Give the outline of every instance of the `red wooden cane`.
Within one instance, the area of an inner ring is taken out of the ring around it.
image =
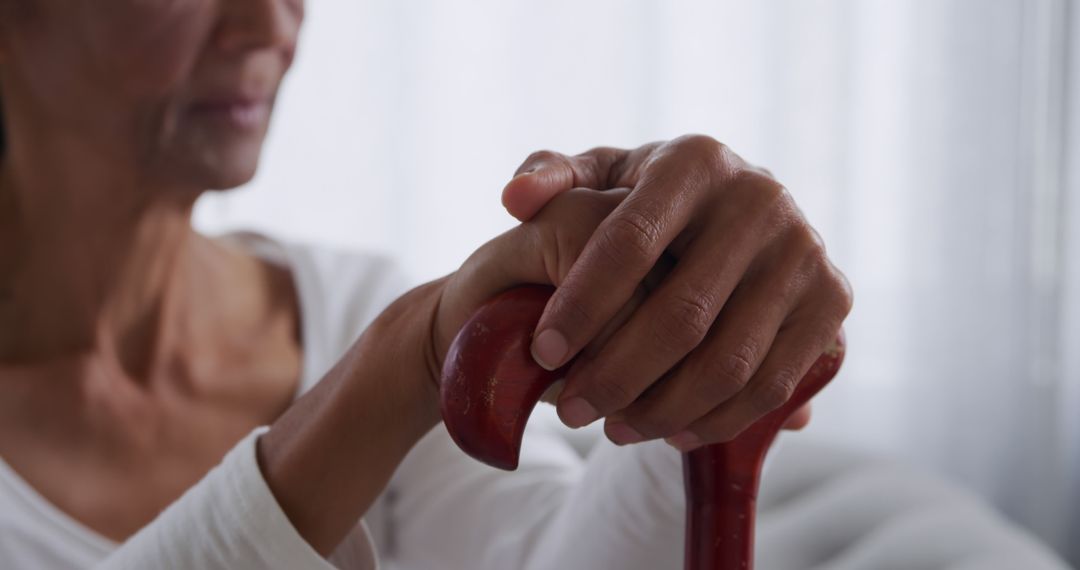
[[[513,288],[493,298],[478,309],[457,334],[447,354],[441,377],[441,409],[444,422],[454,441],[470,456],[497,468],[516,470],[524,428],[533,408],[552,383],[563,376],[570,363],[557,371],[547,371],[535,363],[530,352],[531,334],[554,290],[551,286],[529,285]],[[685,570],[753,569],[754,519],[760,470],[766,452],[785,421],[833,378],[844,358],[843,335],[813,365],[786,404],[768,414],[730,442],[705,446],[682,456],[687,505]]]

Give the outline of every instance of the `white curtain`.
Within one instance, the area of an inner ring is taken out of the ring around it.
[[[298,61],[282,95],[260,174],[249,188],[202,200],[196,222],[209,231],[251,226],[294,238],[392,251],[420,281],[454,270],[475,247],[514,223],[498,204],[501,187],[530,151],[545,148],[575,153],[597,145],[631,146],[688,132],[706,132],[771,170],[789,187],[854,285],[857,305],[847,325],[851,354],[840,379],[819,399],[813,433],[920,463],[980,493],[1017,521],[1080,562],[1080,140],[1080,49],[1072,31],[1080,30],[1080,14],[1071,0],[719,1],[480,1],[310,0]]]

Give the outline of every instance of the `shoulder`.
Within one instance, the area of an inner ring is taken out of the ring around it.
[[[286,267],[292,276],[300,308],[301,330],[305,356],[304,384],[308,386],[334,364],[352,343],[385,308],[415,284],[400,263],[384,252],[338,247],[279,238],[251,232],[242,232],[218,236],[220,240],[245,249],[255,255]]]

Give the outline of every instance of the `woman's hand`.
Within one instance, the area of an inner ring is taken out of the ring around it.
[[[531,219],[487,242],[469,257],[457,271],[447,277],[436,314],[431,325],[431,344],[436,364],[429,373],[433,382],[438,383],[441,365],[454,337],[474,311],[490,298],[512,286],[529,283],[560,285],[592,235],[600,224],[628,194],[628,189],[615,189],[604,192],[578,188],[570,189],[555,196]]]
[[[543,151],[529,157],[503,192],[503,203],[514,217],[529,221],[548,201],[573,187],[633,189],[601,224],[566,272],[537,327],[532,350],[538,362],[552,370],[582,352],[570,370],[558,406],[562,421],[575,428],[607,416],[606,431],[610,439],[622,444],[663,437],[681,450],[731,439],[760,417],[786,402],[804,373],[833,339],[853,302],[846,278],[829,262],[822,242],[785,189],[764,170],[749,165],[724,145],[706,136],[689,136],[632,150],[598,148],[574,157]],[[664,255],[674,262],[669,274],[602,346],[595,348],[601,332],[608,329]],[[806,413],[794,423],[806,423]]]

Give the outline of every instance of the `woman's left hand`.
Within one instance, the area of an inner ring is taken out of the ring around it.
[[[566,425],[577,428],[606,416],[605,432],[614,443],[624,444],[662,437],[681,450],[732,439],[761,416],[785,403],[804,374],[836,335],[853,302],[847,279],[828,259],[821,240],[782,185],[766,171],[748,164],[724,145],[707,136],[693,135],[629,150],[601,147],[573,157],[546,151],[531,154],[503,191],[503,204],[518,220],[529,220],[554,196],[577,186],[601,190],[627,186],[634,190],[600,225],[549,302],[534,334],[533,355],[541,365],[553,370],[583,352],[570,369],[557,407]],[[617,315],[663,255],[675,261],[670,271],[631,316]],[[609,322],[623,323],[613,335],[604,331]],[[607,339],[597,351],[590,344],[602,334]],[[806,412],[795,423],[806,423]]]

